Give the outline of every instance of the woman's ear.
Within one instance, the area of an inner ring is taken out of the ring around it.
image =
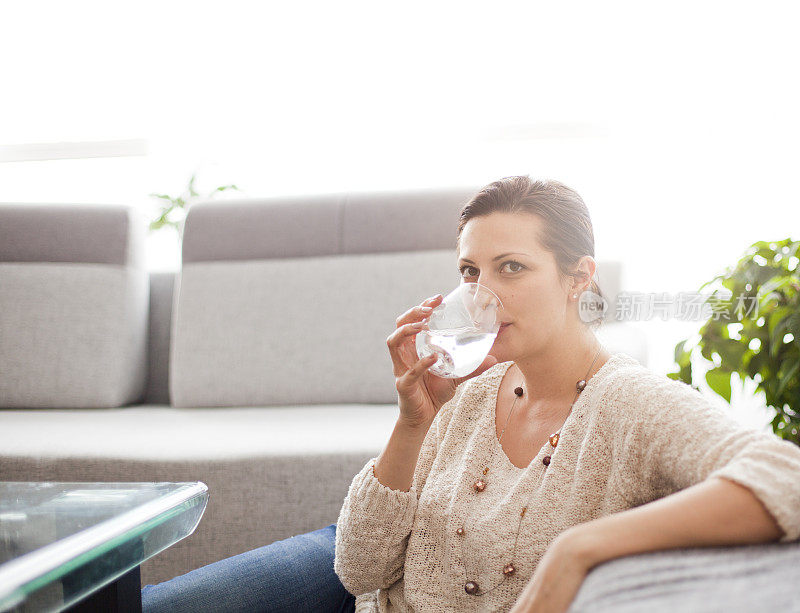
[[[590,256],[587,255],[580,258],[576,265],[574,277],[575,280],[572,289],[572,293],[580,295],[581,292],[590,289],[592,279],[594,276],[597,266],[596,261]]]

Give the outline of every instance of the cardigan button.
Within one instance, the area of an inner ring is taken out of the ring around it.
[[[473,486],[476,491],[478,492],[482,492],[486,488],[486,484],[483,480],[479,480],[475,482]]]
[[[456,535],[457,533],[460,537],[461,536],[464,534],[464,529],[463,527],[459,527],[456,531]]]
[[[542,460],[542,462],[546,467],[549,466],[551,458],[551,456],[545,456]]]
[[[523,395],[524,391],[522,387],[516,387],[514,390],[514,394],[515,392],[516,396],[520,397]]]
[[[473,581],[468,581],[465,585],[465,590],[467,594],[473,595],[477,593],[479,588],[477,583]]]

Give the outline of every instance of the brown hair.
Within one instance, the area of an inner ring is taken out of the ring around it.
[[[461,210],[456,243],[458,247],[463,229],[469,220],[495,212],[535,214],[545,222],[546,231],[539,238],[545,248],[553,254],[562,278],[571,277],[585,278],[585,274],[573,268],[581,257],[588,255],[595,258],[593,229],[588,209],[580,195],[569,187],[555,180],[533,180],[527,175],[505,177],[482,188]],[[593,278],[589,289],[602,298],[603,294]]]

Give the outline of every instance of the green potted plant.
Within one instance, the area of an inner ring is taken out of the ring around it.
[[[182,239],[185,220],[189,206],[197,201],[212,198],[219,193],[229,190],[240,190],[235,184],[219,186],[204,196],[200,195],[195,189],[196,174],[192,174],[187,187],[184,192],[177,196],[153,193],[149,195],[158,201],[159,207],[155,217],[149,224],[150,231],[156,231],[166,227],[171,227],[177,232],[178,238]]]
[[[800,270],[798,259],[800,242],[788,238],[781,241],[760,241],[751,245],[735,266],[700,286],[712,290],[706,301],[713,313],[700,329],[698,342],[682,341],[675,346],[675,359],[678,369],[667,376],[694,386],[693,361],[704,360],[709,368],[705,374],[705,380],[713,391],[730,403],[732,374],[736,374],[743,385],[746,378],[756,382],[756,392],[763,392],[766,404],[776,412],[771,429],[781,438],[800,445]]]

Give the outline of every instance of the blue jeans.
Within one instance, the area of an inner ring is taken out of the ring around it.
[[[143,613],[214,612],[288,612],[307,611],[311,612],[352,613],[355,609],[355,597],[346,591],[333,569],[336,523],[323,528],[283,540],[206,565],[162,583],[145,585],[141,591]]]

